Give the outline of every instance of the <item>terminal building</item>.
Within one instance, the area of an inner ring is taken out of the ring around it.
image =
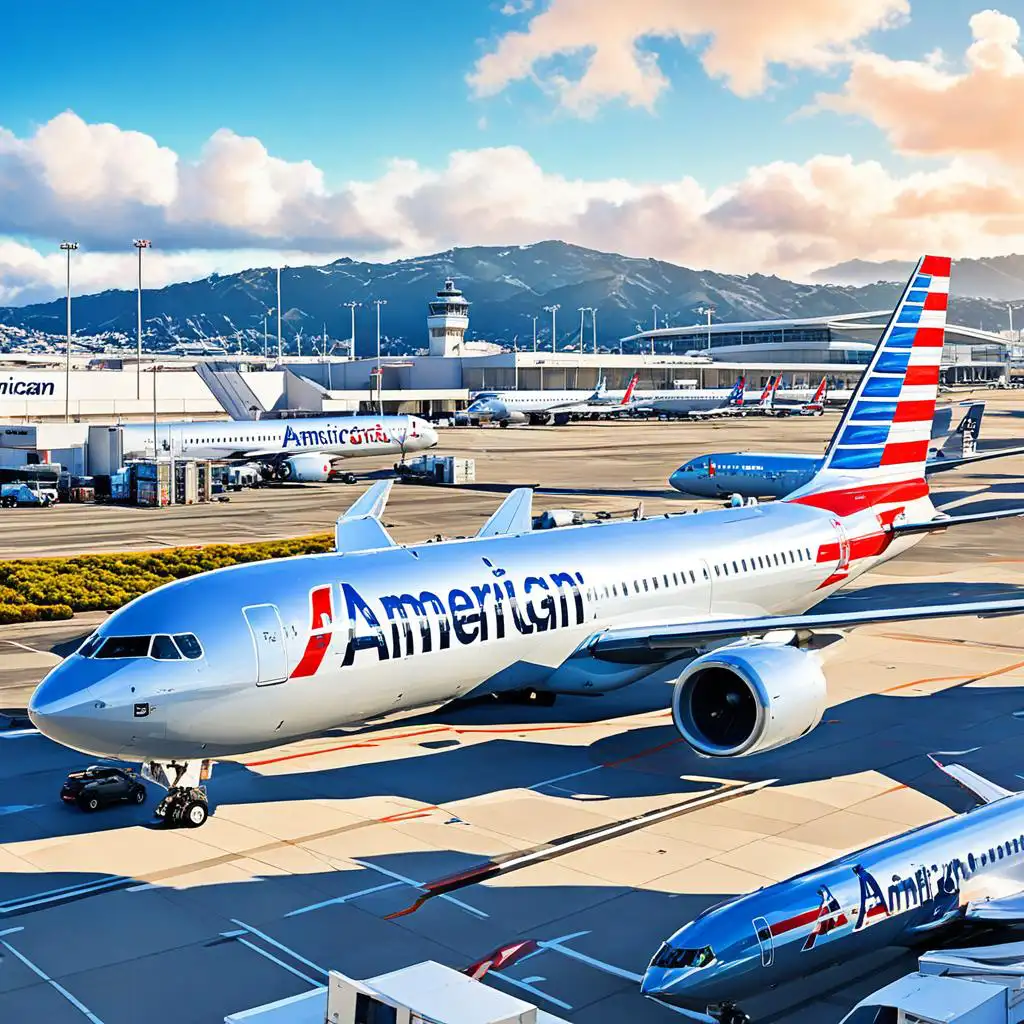
[[[889,315],[885,311],[816,318],[674,327],[639,333],[616,343],[620,351],[508,351],[493,343],[466,340],[470,303],[450,279],[427,305],[427,343],[421,355],[383,358],[289,357],[281,361],[249,356],[179,354],[144,356],[141,365],[133,358],[73,354],[68,364],[60,354],[0,354],[0,424],[111,424],[159,420],[241,419],[379,411],[442,416],[465,408],[474,393],[486,390],[593,390],[603,377],[610,392],[624,389],[635,372],[639,372],[639,391],[691,387],[729,387],[741,373],[754,388],[781,372],[784,390],[813,388],[824,375],[834,389],[853,388]],[[952,324],[946,330],[942,375],[943,383],[993,383],[1010,378],[1010,351],[1007,338]],[[625,342],[641,352],[623,354]]]

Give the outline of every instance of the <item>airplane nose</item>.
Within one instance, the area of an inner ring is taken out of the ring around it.
[[[649,967],[646,971],[641,981],[641,994],[648,996],[658,996],[663,994],[666,990],[666,970],[663,968]]]
[[[683,480],[683,473],[679,470],[675,470],[668,479],[669,485],[678,491],[684,491]]]

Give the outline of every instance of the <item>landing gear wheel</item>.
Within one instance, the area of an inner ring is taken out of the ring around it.
[[[197,828],[203,825],[206,821],[208,817],[208,808],[205,801],[195,800],[190,800],[182,809],[180,813],[181,822],[185,827],[192,828]]]
[[[145,788],[140,785],[133,790],[130,798],[133,803],[137,805],[141,805],[146,801],[147,793]]]
[[[720,1024],[751,1024],[751,1017],[734,1005],[727,1004],[721,1008],[717,1016]]]
[[[351,485],[357,483],[357,478],[355,474],[350,472],[347,472],[342,475],[342,481],[346,484]]]
[[[204,824],[208,817],[208,801],[204,790],[199,787],[177,787],[169,790],[154,812],[157,818],[167,827],[174,828],[182,827],[197,828]]]

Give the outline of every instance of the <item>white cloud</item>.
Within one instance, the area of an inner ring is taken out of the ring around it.
[[[1024,134],[1020,129],[1020,113],[1024,106],[1024,57],[1020,49],[1020,26],[1015,19],[992,9],[978,12],[969,20],[973,41],[964,54],[963,71],[948,70],[948,60],[930,53],[922,61],[894,60],[877,53],[859,53],[853,58],[849,77],[840,93],[818,96],[817,108],[856,114],[879,125],[897,151],[920,155],[972,154],[1018,165],[1024,160]]]
[[[852,45],[873,30],[894,26],[909,15],[909,0],[705,0],[643,0],[598,4],[590,0],[551,0],[547,8],[530,19],[524,31],[509,31],[500,37],[493,49],[478,61],[467,79],[478,96],[494,95],[515,81],[531,78],[556,92],[564,109],[587,116],[608,100],[621,99],[631,105],[650,109],[668,84],[654,51],[643,46],[645,39],[677,40],[687,46],[701,47],[701,61],[709,76],[724,79],[730,89],[743,96],[759,93],[768,86],[770,65],[822,69],[849,57]],[[585,68],[575,80],[550,68],[553,59],[584,56]]]
[[[387,259],[444,250],[454,245],[512,245],[555,237],[586,246],[733,272],[767,272],[799,277],[821,266],[854,257],[872,259],[911,258],[930,248],[962,256],[1005,253],[1024,250],[1024,198],[1012,169],[957,162],[931,170],[899,175],[876,162],[823,154],[803,162],[777,162],[748,169],[727,186],[712,191],[691,177],[642,184],[619,179],[584,180],[551,173],[519,146],[453,151],[443,167],[430,168],[408,159],[394,159],[378,178],[329,187],[317,166],[273,158],[259,141],[217,131],[194,163],[186,162],[145,136],[123,140],[117,129],[106,125],[95,144],[122,153],[128,147],[163,173],[152,181],[137,169],[126,177],[124,192],[105,155],[93,153],[87,183],[70,180],[59,159],[41,151],[37,134],[26,140],[0,135],[0,209],[0,303],[33,301],[63,294],[64,264],[56,245],[63,236],[80,241],[73,274],[75,292],[134,286],[133,236],[151,236],[156,247],[146,255],[146,281],[150,286],[258,265],[316,263],[340,256]],[[62,115],[62,129],[81,136],[83,124],[72,115]],[[51,239],[45,254],[11,236]]]

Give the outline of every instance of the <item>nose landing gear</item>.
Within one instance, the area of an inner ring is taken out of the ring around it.
[[[209,815],[209,808],[206,790],[200,783],[208,779],[212,770],[212,762],[206,760],[199,762],[148,762],[143,765],[142,773],[143,777],[167,789],[167,793],[156,808],[154,813],[159,823],[167,827],[175,828],[179,827],[198,828],[205,823]]]
[[[721,1024],[751,1024],[751,1020],[750,1016],[741,1010],[733,1003],[725,1003],[720,1006],[718,1010],[714,1015]]]

